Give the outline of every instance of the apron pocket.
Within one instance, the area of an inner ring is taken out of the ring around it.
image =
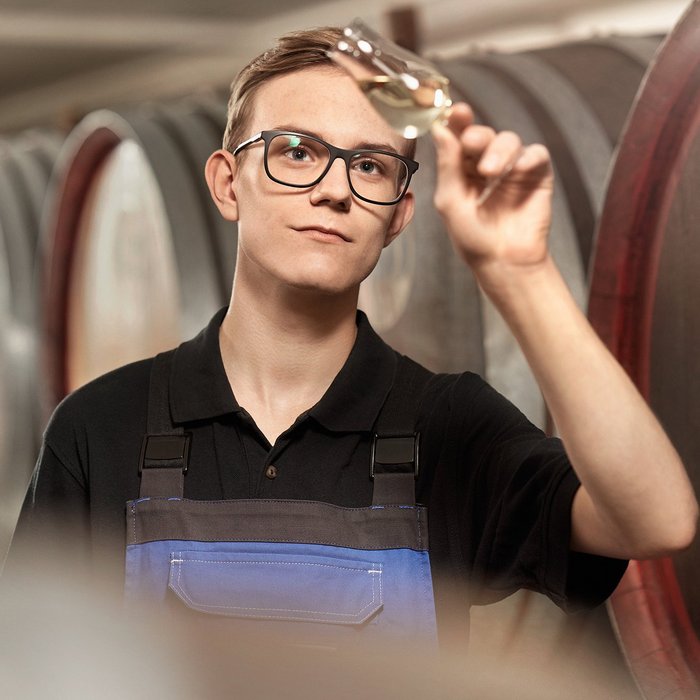
[[[169,586],[188,607],[201,612],[232,617],[329,623],[344,625],[361,625],[382,609],[382,563],[306,554],[287,554],[191,551],[172,552],[170,565]]]

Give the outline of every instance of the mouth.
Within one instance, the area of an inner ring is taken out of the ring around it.
[[[323,239],[328,240],[338,239],[345,242],[351,242],[351,238],[347,235],[339,230],[317,225],[310,225],[312,226],[297,227],[293,227],[295,231],[300,232],[314,234]]]

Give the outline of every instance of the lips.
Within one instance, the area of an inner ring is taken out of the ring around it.
[[[317,232],[328,235],[336,236],[346,242],[351,242],[351,238],[344,233],[336,229],[318,225],[308,225],[310,226],[294,227],[294,230],[301,232]]]

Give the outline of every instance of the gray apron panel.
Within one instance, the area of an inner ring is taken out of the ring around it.
[[[321,544],[360,549],[383,549],[402,548],[428,550],[427,510],[422,507],[374,506],[370,508],[347,508],[319,502],[288,500],[242,499],[215,502],[183,499],[153,498],[129,502],[127,506],[127,544],[136,544],[159,540],[274,542]]]

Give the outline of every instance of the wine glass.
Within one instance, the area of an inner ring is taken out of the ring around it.
[[[446,123],[452,103],[449,91],[449,80],[430,62],[399,46],[377,33],[358,18],[352,21],[344,30],[334,49],[328,52],[328,56],[354,79],[373,106],[392,128],[405,138],[413,139],[429,131],[433,123],[440,120]],[[478,206],[484,204],[491,195],[512,170],[522,154],[522,148],[500,175],[488,179],[477,201]]]
[[[328,52],[329,57],[351,75],[374,107],[395,131],[406,138],[415,138],[427,132],[436,120],[446,118],[452,102],[449,93],[449,80],[430,63],[378,34],[358,18],[345,28],[334,50]]]

